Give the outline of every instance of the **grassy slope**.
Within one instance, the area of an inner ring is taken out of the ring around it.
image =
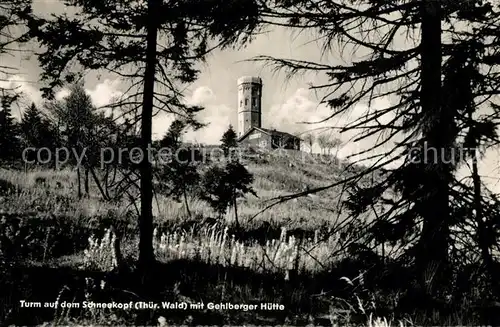
[[[195,266],[188,264],[176,285],[157,285],[168,289],[177,288],[177,294],[162,295],[167,298],[184,294],[193,295],[192,286],[205,301],[213,300],[235,302],[258,301],[284,302],[294,313],[317,314],[328,312],[328,306],[308,299],[312,293],[322,291],[326,281],[332,275],[324,276],[332,252],[337,246],[337,235],[328,236],[318,247],[317,242],[328,229],[334,227],[343,216],[335,210],[341,194],[341,188],[329,189],[318,194],[277,205],[249,222],[248,219],[264,208],[268,200],[274,197],[301,191],[306,186],[311,188],[330,184],[346,173],[344,167],[311,157],[292,154],[287,156],[269,156],[256,162],[251,160],[243,161],[255,177],[254,186],[259,198],[250,197],[241,201],[239,205],[240,220],[247,235],[245,241],[236,242],[226,227],[231,225],[233,213],[229,211],[225,218],[227,224],[212,226],[195,226],[190,229],[184,223],[187,217],[183,205],[158,194],[154,209],[156,221],[167,226],[158,233],[155,248],[158,257],[163,262],[175,265],[175,261],[189,259]],[[91,197],[78,200],[76,194],[76,174],[72,171],[41,171],[28,173],[0,170],[0,179],[12,184],[19,190],[0,197],[0,204],[4,211],[30,217],[51,213],[69,220],[74,220],[75,224],[89,226],[106,217],[122,218],[133,227],[134,220],[126,217],[127,206],[123,204],[111,204],[100,200],[96,188],[92,184]],[[102,237],[105,231],[101,230],[97,241],[87,246],[74,245],[73,253],[42,250],[44,256],[36,258],[37,264],[51,269],[65,267],[78,270],[91,268],[105,271],[112,268],[111,243]],[[297,238],[279,234],[280,229],[290,232],[294,230],[309,231],[302,246],[311,250],[301,252],[296,250]],[[198,218],[212,216],[210,208],[202,201],[191,199],[191,210]],[[135,256],[137,237],[132,231],[126,235],[122,246],[126,255]],[[304,274],[301,284],[290,289],[288,270],[297,265]],[[230,322],[234,323],[246,321],[243,315],[213,318],[214,323]],[[291,311],[279,316],[277,321],[285,322],[291,319]],[[267,221],[276,229],[257,232]],[[36,178],[46,178],[47,186],[37,185]],[[74,237],[86,240],[92,233],[83,233]],[[259,244],[257,239],[263,236],[265,245]],[[141,317],[142,321],[151,321],[152,317]],[[45,247],[51,241],[47,241],[38,247]],[[121,317],[130,323],[132,318]],[[61,282],[62,276],[52,287]],[[72,234],[73,228],[65,234]],[[268,318],[274,316],[268,312]],[[252,277],[254,273],[262,274]],[[57,187],[58,181],[62,187]]]
[[[240,201],[239,211],[243,225],[249,228],[260,225],[263,221],[274,222],[281,226],[286,225],[289,229],[293,226],[313,230],[319,226],[330,223],[338,216],[333,214],[339,199],[340,189],[336,188],[322,192],[316,195],[281,204],[272,208],[255,218],[251,223],[247,223],[247,218],[251,217],[264,208],[268,200],[274,197],[302,191],[305,186],[314,187],[325,186],[340,178],[342,168],[337,165],[324,163],[315,163],[305,158],[302,163],[300,157],[272,157],[266,162],[255,163],[249,160],[245,160],[246,167],[254,174],[254,182],[253,186],[260,198],[250,196]],[[7,205],[3,206],[6,210],[23,211],[37,208],[41,211],[60,212],[90,216],[100,214],[118,208],[100,201],[96,187],[91,184],[91,198],[76,201],[76,173],[72,171],[42,171],[25,173],[5,170],[0,170],[0,180],[5,180],[27,190],[18,197],[6,197]],[[186,214],[182,203],[178,203],[157,194],[157,202],[153,205],[156,217],[161,221],[184,219]],[[190,205],[195,214],[199,214],[203,216],[213,215],[211,209],[202,201],[191,198]],[[35,181],[39,176],[47,179],[48,187],[38,186]],[[71,202],[68,206],[62,203],[62,196],[72,198]],[[227,212],[226,220],[229,224],[233,218],[234,212]],[[56,189],[57,182],[61,182],[62,188]],[[289,162],[294,165],[289,168]]]

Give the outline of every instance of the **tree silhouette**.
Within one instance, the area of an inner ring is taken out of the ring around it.
[[[333,136],[330,136],[328,140],[327,145],[329,153],[330,155],[332,149],[335,149],[335,156],[338,156],[339,147],[342,145],[342,141],[340,139]]]
[[[227,212],[228,207],[233,207],[235,214],[236,229],[240,227],[239,223],[237,207],[237,199],[243,197],[249,193],[257,196],[251,185],[253,182],[253,176],[242,164],[235,160],[226,162],[225,167],[213,166],[204,173],[202,180],[202,185],[203,191],[201,198],[207,202],[218,214],[220,219]]]
[[[228,188],[226,184],[226,173],[223,167],[222,167],[216,165],[211,167],[206,171],[202,177],[202,185],[203,191],[200,195],[201,199],[205,200],[217,213],[220,220],[227,211],[228,207],[231,202],[231,197]]]
[[[226,164],[225,171],[225,176],[227,188],[229,191],[229,197],[230,203],[233,208],[235,213],[235,217],[236,227],[239,228],[238,212],[237,203],[237,199],[243,197],[249,193],[255,196],[257,196],[256,192],[252,188],[253,179],[253,175],[238,161],[231,161]]]
[[[329,136],[325,134],[320,134],[317,139],[318,144],[321,150],[322,154],[325,154],[326,149],[328,149],[329,143]]]
[[[457,120],[467,102],[458,103],[457,99],[469,94],[476,106],[484,100],[498,94],[498,79],[490,83],[498,74],[494,68],[498,61],[495,46],[486,40],[497,37],[491,26],[498,26],[499,10],[487,1],[472,2],[468,1],[445,2],[433,1],[372,2],[364,1],[355,4],[344,1],[325,2],[283,1],[263,4],[262,19],[269,24],[302,29],[313,29],[320,33],[324,52],[333,51],[335,45],[340,43],[345,50],[364,51],[363,60],[347,59],[348,64],[336,65],[298,60],[290,60],[261,56],[253,60],[269,62],[278,68],[286,68],[290,74],[309,71],[325,72],[330,82],[312,87],[325,91],[326,95],[321,101],[332,108],[333,112],[329,119],[342,115],[361,102],[387,96],[399,99],[395,103],[383,108],[369,106],[367,114],[341,127],[341,132],[359,131],[356,142],[379,136],[373,148],[357,153],[376,162],[364,171],[366,175],[381,170],[383,175],[372,186],[359,188],[352,183],[353,194],[350,200],[354,217],[368,210],[376,210],[378,219],[389,221],[391,228],[399,230],[399,239],[414,239],[414,257],[421,291],[429,298],[442,297],[446,287],[436,285],[450,285],[447,276],[452,229],[457,223],[452,204],[456,195],[452,189],[457,183],[455,173],[459,165],[456,161],[442,160],[438,155],[424,163],[414,163],[410,149],[433,148],[449,159],[459,140],[472,123],[462,124]],[[482,67],[475,71],[476,87],[459,88],[455,72],[473,64]],[[462,35],[456,25],[473,23],[475,29]],[[406,47],[397,47],[398,35],[408,35]],[[399,158],[405,160],[403,165],[394,169],[384,168]],[[373,155],[371,151],[390,145],[390,141],[395,143],[385,152]],[[402,198],[389,200],[385,196],[388,189]],[[417,36],[411,33],[416,29],[421,33]],[[441,78],[448,75],[449,83]],[[394,14],[395,19],[386,19]]]
[[[40,112],[33,102],[25,111],[22,118],[20,125],[23,133],[23,137],[25,140],[27,145],[37,147],[39,141],[41,136],[39,132],[41,128],[42,122],[42,117]]]
[[[60,101],[54,101],[47,104],[47,109],[55,121],[59,129],[63,144],[70,153],[70,164],[75,165],[77,173],[78,196],[82,198],[82,191],[81,184],[82,178],[81,173],[83,168],[84,174],[84,183],[85,193],[89,195],[89,175],[91,167],[91,162],[95,162],[95,158],[99,156],[99,147],[94,136],[97,123],[96,109],[92,103],[90,96],[86,92],[82,83],[78,83],[71,86],[69,95]]]
[[[223,135],[221,139],[221,148],[223,152],[226,157],[229,157],[231,150],[233,150],[238,147],[237,136],[236,132],[234,130],[232,125],[229,125],[229,127]]]
[[[20,130],[22,135],[23,145],[24,148],[32,147],[38,149],[47,148],[53,151],[59,144],[58,134],[51,122],[39,110],[33,102],[25,111],[20,123]],[[36,154],[28,151],[26,159],[30,162],[37,161]],[[40,158],[45,162],[51,158]],[[43,156],[43,152],[39,154]]]
[[[17,100],[17,96],[10,96],[4,93],[5,94],[1,97],[0,124],[0,160],[12,161],[19,160],[20,156],[20,136],[18,123],[12,115],[11,112],[11,104]]]
[[[257,196],[251,185],[253,182],[253,176],[240,162],[238,157],[234,158],[230,158],[230,150],[237,146],[237,136],[231,125],[222,137],[220,146],[226,157],[225,165],[222,167],[215,165],[205,172],[202,179],[202,189],[201,198],[207,202],[219,215],[220,219],[227,211],[228,207],[233,207],[235,215],[236,228],[240,228],[238,216],[237,199],[243,197],[249,193]]]
[[[201,161],[200,153],[191,147],[183,146],[182,141],[182,135],[185,131],[186,125],[182,120],[174,120],[166,134],[158,144],[162,150],[169,150],[169,158],[162,158],[158,158],[161,166],[159,175],[159,179],[163,185],[167,187],[167,195],[171,197],[176,201],[184,201],[185,206],[188,216],[192,216],[189,206],[188,197],[188,192],[194,190],[200,179],[197,169],[197,163]],[[168,162],[160,162],[165,159],[168,159]]]
[[[310,150],[310,153],[312,153],[312,149],[315,141],[315,137],[314,134],[310,133],[306,133],[303,137],[304,142],[307,144]]]
[[[25,18],[32,13],[32,0],[13,0],[11,1],[2,1],[0,4],[0,33],[1,37],[0,46],[0,60],[6,55],[12,55],[17,51],[16,46],[21,46],[30,40],[30,34],[24,26],[27,22]],[[11,160],[15,159],[19,160],[21,157],[19,134],[18,126],[12,118],[10,110],[12,105],[18,100],[21,94],[15,87],[0,85],[0,100],[1,104],[0,121],[1,134],[0,139],[1,148],[0,153],[0,158]],[[11,66],[2,60],[2,64],[0,64],[0,80],[7,81],[17,73],[17,68]]]
[[[0,5],[0,33],[2,36],[2,40],[0,43],[0,57],[6,54],[10,55],[16,51],[15,45],[22,45],[30,40],[29,30],[28,32],[24,25],[27,24],[26,17],[31,14],[32,8],[32,0],[13,0],[11,1],[3,1]],[[17,72],[17,68],[8,65],[4,63],[0,67],[0,75],[2,79],[7,80]],[[2,85],[0,88],[0,92],[4,92],[1,95],[8,94],[11,96],[17,93],[15,89],[7,87],[7,88]]]

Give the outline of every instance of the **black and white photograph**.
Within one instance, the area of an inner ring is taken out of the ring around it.
[[[500,0],[0,0],[0,326],[322,326],[343,327],[500,326]]]

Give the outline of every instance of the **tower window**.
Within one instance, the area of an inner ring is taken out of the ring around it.
[[[245,106],[249,105],[248,104],[248,99],[249,98],[245,99]]]

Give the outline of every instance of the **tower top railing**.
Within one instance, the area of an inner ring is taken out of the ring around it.
[[[247,83],[258,84],[262,85],[262,80],[260,77],[248,76],[243,76],[239,78],[238,77],[237,83],[238,85]]]

